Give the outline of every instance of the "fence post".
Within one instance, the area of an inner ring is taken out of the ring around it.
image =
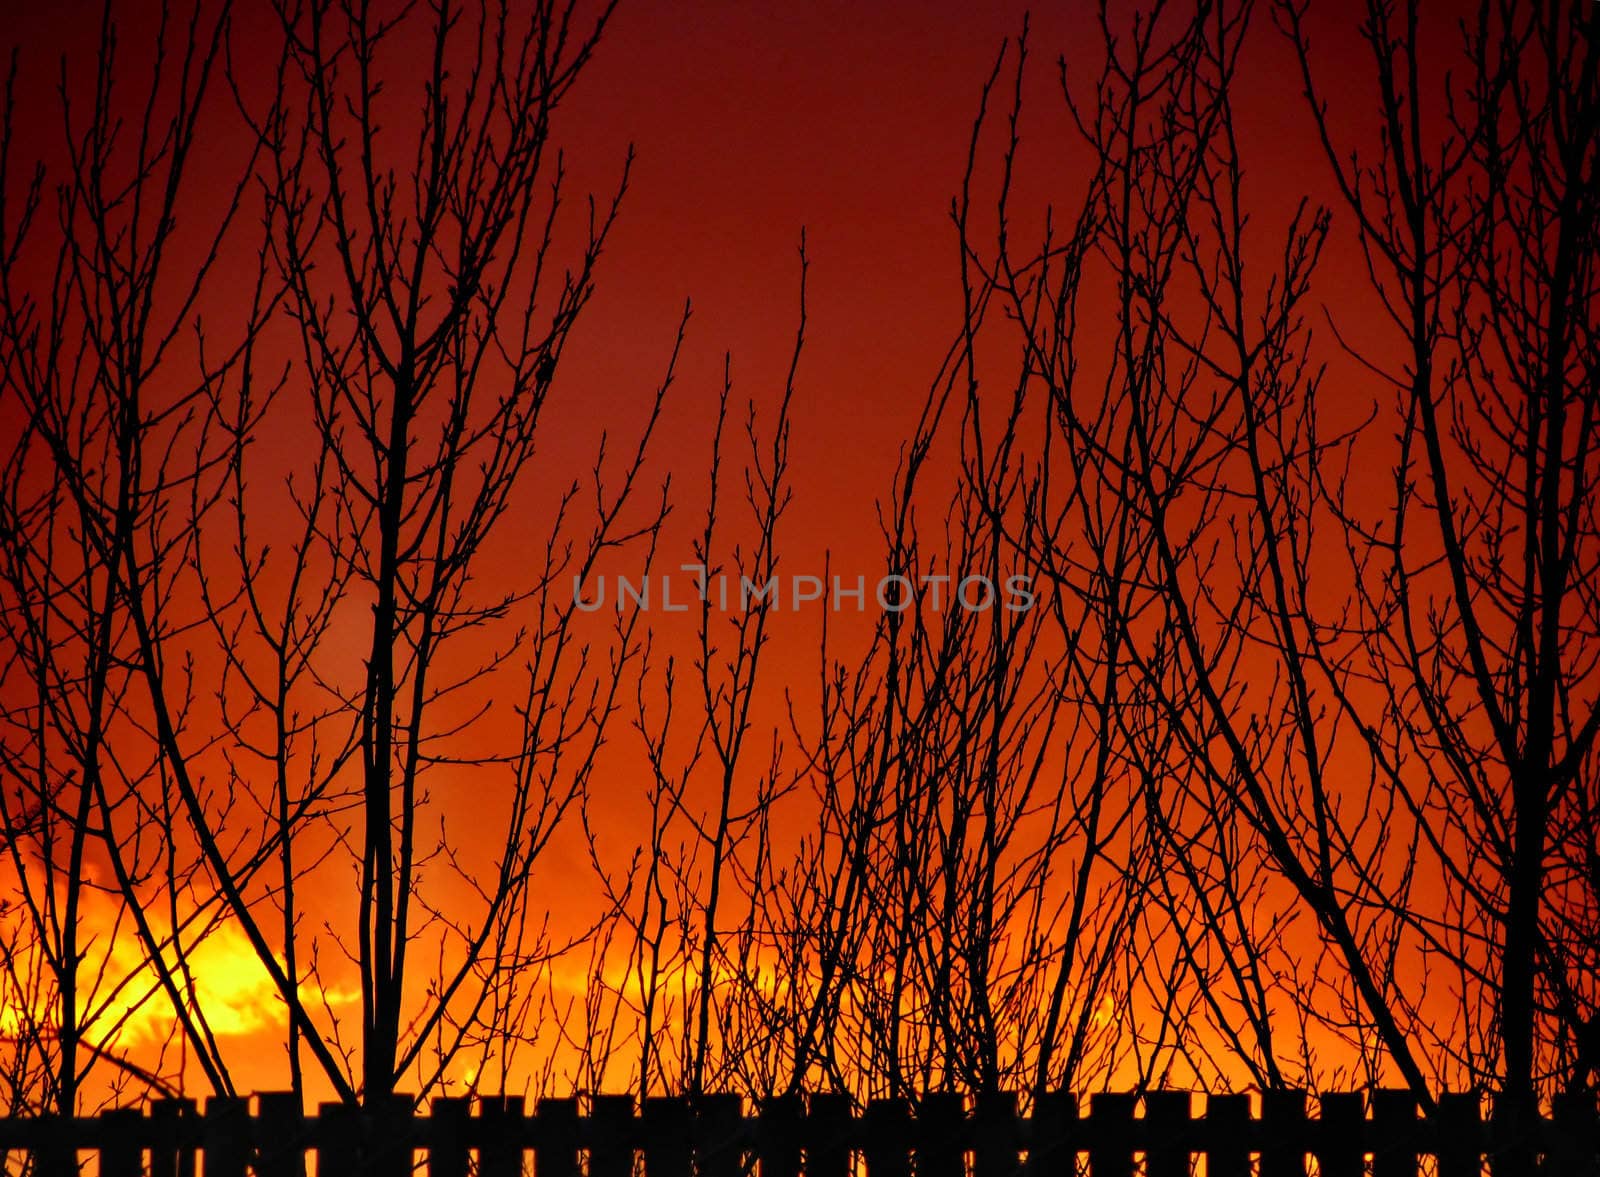
[[[359,1108],[339,1102],[324,1102],[319,1104],[316,1118],[317,1158],[318,1173],[356,1174],[362,1172],[361,1163]]]
[[[736,1094],[712,1094],[695,1097],[692,1101],[694,1150],[695,1154],[694,1172],[697,1177],[741,1177],[743,1155],[743,1109],[741,1097]]]
[[[910,1177],[909,1150],[909,1110],[905,1100],[896,1098],[881,1098],[870,1101],[864,1111],[863,1128],[867,1177]]]
[[[1444,1093],[1439,1098],[1436,1109],[1429,1120],[1440,1177],[1481,1177],[1484,1139],[1480,1096],[1476,1093]]]
[[[1531,1093],[1501,1092],[1493,1097],[1491,1108],[1490,1138],[1491,1158],[1490,1171],[1493,1177],[1535,1177],[1536,1169],[1539,1111]]]
[[[140,1138],[144,1118],[139,1108],[117,1108],[102,1113],[99,1118],[103,1134],[99,1155],[99,1172],[102,1177],[143,1177],[143,1151]]]
[[[1028,1144],[1029,1154],[1025,1172],[1033,1177],[1048,1177],[1060,1173],[1075,1173],[1079,1123],[1077,1096],[1069,1091],[1056,1091],[1039,1094],[1033,1107]]]
[[[850,1177],[854,1124],[850,1098],[847,1094],[813,1094],[809,1099],[805,1141],[805,1177]]]
[[[588,1177],[632,1177],[635,1139],[634,1101],[631,1095],[610,1094],[591,1096],[589,1160]]]
[[[292,1092],[264,1092],[257,1095],[258,1109],[255,1138],[256,1152],[255,1170],[258,1177],[306,1177],[305,1158],[306,1124],[299,1095]]]
[[[1017,1092],[998,1091],[981,1094],[976,1098],[974,1112],[974,1159],[975,1177],[1019,1177],[1018,1110]]]
[[[470,1117],[470,1099],[465,1097],[441,1097],[433,1098],[430,1107],[427,1177],[467,1177],[469,1169],[469,1147],[467,1141],[468,1121]]]
[[[407,1095],[391,1094],[358,1107],[340,1102],[326,1102],[319,1105],[314,1134],[319,1173],[358,1174],[362,1177],[404,1177],[412,1171],[414,1101]]]
[[[1547,1171],[1567,1177],[1596,1177],[1600,1172],[1600,1123],[1593,1094],[1577,1091],[1558,1094],[1553,1101],[1553,1120],[1550,1126],[1551,1137],[1545,1150]]]
[[[543,1177],[579,1177],[580,1169],[578,1150],[578,1120],[577,1101],[573,1098],[543,1098],[536,1105],[536,1118],[538,1129],[535,1146],[535,1172]]]
[[[1101,1092],[1091,1095],[1089,1120],[1090,1136],[1089,1163],[1091,1177],[1133,1177],[1134,1168],[1132,1126],[1137,1096],[1130,1093]]]
[[[33,1123],[34,1132],[31,1153],[34,1173],[41,1177],[77,1177],[79,1168],[75,1149],[70,1141],[71,1127],[70,1119],[50,1114],[39,1116]]]
[[[1147,1177],[1189,1177],[1190,1171],[1192,1101],[1189,1092],[1171,1091],[1151,1091],[1144,1095],[1146,1171]]]
[[[206,1100],[202,1133],[205,1177],[245,1177],[249,1159],[252,1134],[248,1098],[236,1096],[211,1096]]]
[[[1208,1177],[1249,1177],[1252,1170],[1250,1158],[1249,1134],[1252,1129],[1250,1095],[1240,1094],[1207,1095],[1204,1119],[1206,1146],[1205,1153]]]
[[[645,1148],[645,1177],[692,1177],[691,1108],[686,1098],[661,1096],[645,1098],[641,1114]]]
[[[194,1100],[178,1098],[160,1098],[152,1101],[150,1109],[150,1177],[195,1177],[195,1153],[188,1132],[196,1117],[197,1109]]]
[[[1372,1127],[1373,1177],[1417,1177],[1418,1170],[1417,1141],[1418,1126],[1416,1097],[1407,1089],[1379,1089],[1372,1094]]]
[[[769,1098],[761,1101],[758,1108],[757,1149],[763,1177],[800,1177],[801,1159],[801,1123],[804,1112],[802,1098],[796,1094]]]
[[[378,1177],[410,1177],[414,1170],[417,1100],[408,1093],[392,1092],[368,1103],[362,1109],[360,1142],[365,1173]]]
[[[524,1101],[522,1097],[501,1094],[496,1096],[479,1096],[480,1127],[479,1170],[480,1177],[521,1177],[522,1168],[521,1123],[524,1117]]]
[[[917,1177],[966,1177],[961,1135],[966,1114],[962,1094],[950,1092],[925,1093],[917,1107],[914,1142],[916,1152],[915,1169]]]
[[[1306,1094],[1302,1091],[1270,1090],[1261,1093],[1260,1158],[1260,1177],[1305,1177],[1307,1148]]]
[[[1315,1127],[1314,1142],[1320,1173],[1327,1177],[1363,1177],[1366,1124],[1364,1101],[1360,1093],[1324,1093],[1319,1096],[1319,1121]]]

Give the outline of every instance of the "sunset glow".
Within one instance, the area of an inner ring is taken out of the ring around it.
[[[448,1095],[934,1093],[1407,1089],[1425,1110],[1445,1091],[1488,1092],[1516,1111],[1600,1087],[1600,273],[1600,18],[1593,3],[1242,0],[1054,5],[648,3],[113,0],[105,6],[32,5],[9,20],[0,219],[0,1092],[10,1114],[91,1112],[153,1096],[292,1091],[307,1103]]]

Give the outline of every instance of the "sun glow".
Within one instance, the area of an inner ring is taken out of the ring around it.
[[[88,1041],[99,1050],[140,1052],[172,1040],[178,1026],[172,1003],[151,997],[169,984],[184,996],[183,1006],[217,1038],[234,1038],[283,1029],[287,1022],[286,1006],[244,932],[232,921],[211,919],[193,909],[179,914],[181,952],[173,947],[172,922],[159,902],[144,909],[153,934],[162,942],[165,980],[127,924],[126,913],[100,890],[86,890],[80,897],[78,928],[82,951],[75,979],[84,1013],[81,1029]],[[0,909],[0,934],[13,949],[6,956],[6,984],[0,1012],[0,1036],[12,1041],[28,1036],[53,1040],[60,1031],[55,1021],[60,982],[38,944],[22,934],[25,905],[10,870],[11,899]],[[300,998],[309,1008],[334,1012],[359,1002],[359,993],[351,986],[303,981]]]

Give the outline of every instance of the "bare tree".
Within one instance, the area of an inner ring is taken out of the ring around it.
[[[1303,9],[1282,9],[1325,148],[1398,346],[1398,372],[1379,340],[1351,344],[1396,394],[1392,491],[1381,516],[1373,518],[1346,483],[1335,491],[1358,569],[1364,651],[1383,671],[1384,709],[1366,730],[1382,734],[1381,773],[1416,823],[1427,854],[1447,880],[1444,899],[1417,921],[1434,954],[1458,974],[1457,1064],[1470,1080],[1520,1099],[1557,1089],[1592,1090],[1597,1082],[1594,845],[1597,633],[1593,575],[1597,560],[1594,447],[1600,395],[1594,343],[1596,182],[1600,159],[1600,21],[1590,6],[1481,4],[1457,32],[1457,85],[1430,87],[1427,60],[1437,45],[1416,4],[1369,3],[1362,28],[1380,137],[1378,153],[1348,157],[1323,99]]]
[[[1298,1016],[1344,1037],[1377,1080],[1383,1056],[1424,1099],[1431,1089],[1418,1042],[1417,996],[1400,986],[1406,959],[1395,950],[1410,903],[1410,849],[1391,841],[1395,797],[1373,776],[1350,771],[1348,714],[1322,698],[1349,699],[1353,672],[1345,662],[1337,614],[1326,623],[1312,572],[1317,529],[1337,521],[1319,495],[1319,473],[1350,438],[1326,435],[1315,405],[1319,378],[1302,319],[1328,218],[1304,205],[1292,213],[1262,272],[1258,228],[1248,225],[1232,92],[1250,28],[1251,6],[1211,5],[1181,16],[1157,5],[1120,30],[1103,14],[1107,67],[1087,99],[1065,86],[1075,127],[1105,176],[1093,214],[1096,250],[1107,260],[1114,331],[1103,349],[1063,336],[1077,324],[1075,299],[1039,298],[1034,269],[1051,265],[1049,242],[1024,264],[1009,259],[1002,236],[993,271],[1015,305],[1024,364],[1051,403],[1061,454],[1082,456],[1067,468],[1059,493],[1082,501],[1080,530],[1059,533],[1047,497],[1035,499],[1033,532],[1050,546],[1116,533],[1129,556],[1111,623],[1131,681],[1118,703],[1118,744],[1144,783],[1143,818],[1166,867],[1154,889],[1161,922],[1142,931],[1177,968],[1146,974],[1145,1015],[1167,1031],[1191,1073],[1274,1085],[1327,1078],[1307,1040],[1284,1042],[1280,1026]],[[1297,910],[1312,918],[1310,942],[1286,930]],[[1085,364],[1105,375],[1099,384],[1082,378]]]
[[[596,665],[568,585],[608,547],[653,534],[665,505],[634,511],[649,439],[672,377],[676,345],[659,388],[645,398],[637,435],[619,462],[602,450],[591,473],[592,523],[578,522],[586,491],[577,478],[547,504],[551,528],[513,581],[495,589],[475,585],[488,544],[507,537],[507,513],[529,508],[536,442],[563,348],[593,290],[595,269],[626,185],[590,212],[564,276],[563,169],[552,145],[552,118],[599,41],[612,8],[585,18],[576,6],[431,5],[420,85],[410,89],[413,16],[318,3],[279,6],[286,46],[268,112],[257,121],[269,162],[263,172],[270,259],[299,348],[289,377],[256,409],[250,382],[238,382],[228,409],[235,535],[232,582],[208,598],[216,635],[248,634],[258,652],[230,656],[236,674],[251,687],[227,731],[239,754],[271,764],[283,883],[275,890],[232,889],[230,904],[293,1012],[291,1051],[303,1043],[337,1091],[381,1098],[409,1079],[426,1094],[465,1046],[494,1052],[503,1077],[509,1064],[510,1020],[564,941],[546,934],[531,887],[535,864],[565,817],[581,804],[634,650],[626,628]],[[313,421],[320,448],[288,499],[297,521],[284,563],[272,560],[273,537],[247,533],[246,521],[272,516],[264,498],[248,500],[252,456],[275,411]],[[293,908],[294,852],[314,852],[320,836],[325,853],[351,856],[358,884],[352,921],[329,919],[327,939],[303,930]],[[343,1043],[334,1011],[315,1020],[296,997],[303,979],[331,984],[316,955],[324,941],[355,964],[362,1012],[360,1045]],[[457,780],[467,771],[500,805],[487,853],[455,839],[444,823],[464,821]],[[365,613],[360,673],[328,665],[325,646],[345,641],[355,608]],[[520,661],[525,684],[521,699],[497,709],[483,683],[512,674]],[[274,960],[257,912],[265,901],[280,906],[283,965]],[[455,878],[448,897],[423,885],[429,868]],[[212,842],[211,815],[192,805],[189,817]],[[425,948],[438,956],[420,976],[412,954]],[[424,824],[432,804],[441,807],[437,834]],[[339,1052],[359,1052],[359,1072],[349,1071]],[[272,721],[259,743],[249,725]]]
[[[807,257],[801,235],[798,321],[794,348],[769,421],[750,399],[736,424],[732,354],[724,356],[723,379],[712,418],[704,520],[689,542],[694,562],[681,565],[677,605],[670,573],[631,605],[618,580],[614,608],[620,613],[652,607],[659,621],[680,610],[694,617],[687,655],[680,655],[671,629],[648,639],[637,684],[635,727],[641,740],[648,837],[625,869],[611,863],[591,830],[590,855],[615,911],[593,973],[600,1004],[585,1010],[584,1069],[595,1086],[622,1057],[614,1037],[619,1026],[638,1051],[629,1083],[643,1096],[669,1091],[698,1094],[721,1089],[770,1090],[773,1043],[760,1010],[770,995],[772,954],[755,923],[765,891],[772,885],[774,813],[795,786],[776,734],[758,728],[764,658],[783,609],[778,542],[780,521],[790,502],[788,431],[805,334]],[[768,734],[772,740],[766,760],[752,764],[751,744]],[[733,453],[745,452],[742,469],[729,473]]]
[[[1349,408],[1329,396],[1308,320],[1331,216],[1302,203],[1273,238],[1252,218],[1233,95],[1236,71],[1249,68],[1252,5],[1206,5],[1186,15],[1163,6],[1102,17],[1108,66],[1092,89],[1066,87],[1074,124],[1098,169],[1075,232],[1020,253],[1009,235],[1015,121],[1004,160],[995,244],[963,236],[982,273],[974,287],[1006,300],[1020,379],[1051,407],[1044,431],[1024,435],[1055,464],[1016,534],[1061,572],[1054,584],[1082,607],[1102,601],[1127,673],[1116,706],[1115,754],[1137,768],[1147,794],[1142,815],[1165,863],[1153,900],[1163,924],[1144,931],[1173,981],[1145,990],[1156,1009],[1181,1010],[1227,1046],[1217,1073],[1272,1084],[1330,1077],[1308,1035],[1342,1040],[1362,1083],[1401,1080],[1422,1098],[1465,1084],[1505,1092],[1513,1102],[1592,1083],[1593,777],[1593,432],[1594,20],[1578,6],[1532,10],[1488,3],[1459,32],[1462,85],[1430,103],[1424,29],[1417,5],[1372,4],[1363,23],[1377,96],[1376,154],[1346,154],[1319,97],[1311,104],[1378,298],[1398,332],[1398,354],[1370,340],[1358,353],[1378,389]],[[1108,346],[1080,327],[1078,272],[1099,254],[1114,298]],[[1303,7],[1276,9],[1315,96],[1316,57]],[[1392,469],[1387,499],[1351,470]],[[1012,394],[986,394],[1002,417]]]
[[[3,819],[29,940],[9,951],[9,982],[48,999],[28,1005],[27,1050],[48,1050],[57,1107],[72,1111],[87,1062],[105,1059],[159,1086],[116,1048],[117,1024],[162,994],[183,1053],[217,1090],[231,1090],[224,1053],[197,1002],[192,950],[219,925],[241,935],[287,1010],[291,1082],[302,1090],[302,1057],[345,1100],[463,1080],[449,1068],[464,1048],[493,1053],[505,1076],[530,991],[579,930],[549,930],[530,880],[562,821],[580,806],[636,651],[631,628],[600,636],[584,628],[567,586],[608,548],[653,536],[666,503],[638,507],[649,439],[673,376],[677,345],[620,456],[602,443],[590,471],[564,470],[547,500],[527,477],[561,355],[584,306],[627,179],[569,233],[551,121],[605,29],[612,8],[440,4],[421,14],[319,3],[281,6],[282,58],[232,61],[233,108],[250,126],[235,187],[195,197],[186,171],[213,110],[226,113],[227,12],[163,13],[142,121],[129,126],[117,77],[117,27],[108,5],[87,118],[79,119],[79,81],[62,82],[68,168],[56,192],[59,234],[40,225],[45,179],[5,177],[3,297],[7,413],[22,420],[4,482],[6,688]],[[548,522],[516,577],[495,586],[482,555],[513,511]],[[336,997],[353,972],[362,1010],[360,1040],[350,1039]],[[85,905],[103,895],[110,911],[95,956],[83,942]],[[500,815],[460,842],[446,825],[494,806]],[[356,870],[348,918],[330,887],[344,863]],[[295,896],[311,880],[327,897],[310,921]],[[263,237],[251,242],[239,211],[259,197]],[[247,279],[215,299],[210,276],[224,265]],[[485,793],[467,805],[450,779],[470,770]],[[410,32],[426,31],[428,69],[412,70]],[[307,435],[315,442],[284,454],[270,438]],[[365,633],[358,667],[342,655],[354,631]],[[521,700],[503,689],[521,664]]]
[[[196,358],[187,336],[195,306],[213,288],[219,245],[235,221],[250,159],[214,198],[208,215],[177,229],[209,98],[218,85],[228,8],[200,5],[185,14],[165,8],[151,38],[132,45],[153,63],[142,90],[129,81],[123,41],[109,5],[103,12],[90,75],[63,66],[57,93],[62,117],[59,168],[21,171],[14,153],[17,59],[8,75],[0,181],[0,354],[9,435],[0,494],[0,622],[5,638],[0,734],[0,821],[8,861],[6,975],[12,997],[14,1079],[32,1077],[11,1106],[70,1114],[117,1091],[171,1090],[190,1061],[222,1092],[230,1083],[185,962],[218,921],[220,910],[191,853],[170,839],[178,803],[170,770],[140,686],[156,644],[185,625],[179,584],[194,549],[194,531],[171,506],[196,492],[206,465],[196,441],[206,385],[237,362],[237,345]],[[123,1031],[145,1016],[172,1027],[181,1062],[165,1049],[141,1062],[130,1057]],[[176,661],[160,668],[172,703],[163,718],[173,731],[186,731],[193,699],[194,670]]]
[[[802,241],[800,330],[773,416],[736,416],[730,363],[713,414],[706,514],[692,541],[700,592],[685,653],[638,610],[591,611],[572,590],[619,560],[646,577],[662,558],[669,498],[650,449],[686,340],[687,310],[626,436],[565,467],[547,420],[629,179],[571,216],[557,117],[609,24],[612,4],[276,2],[277,54],[230,54],[230,8],[163,6],[145,90],[130,100],[113,7],[105,7],[93,76],[62,72],[62,159],[31,173],[13,157],[14,64],[0,156],[0,471],[0,975],[8,1107],[73,1112],[109,1093],[234,1082],[194,962],[208,936],[239,936],[283,1009],[290,1085],[356,1100],[573,1077],[590,1089],[627,1079],[639,1093],[829,1089],[863,1096],[1092,1086],[1404,1084],[1426,1104],[1447,1088],[1491,1089],[1520,1116],[1551,1094],[1600,1084],[1600,844],[1596,467],[1600,22],[1591,5],[1488,1],[1451,33],[1412,0],[1366,0],[1362,26],[1375,114],[1364,150],[1323,83],[1310,9],[1294,0],[1100,6],[1098,43],[1061,70],[1074,188],[1028,232],[1020,204],[1027,31],[986,79],[953,214],[963,317],[880,511],[882,578],[862,645],[822,622],[814,712],[792,695],[788,732],[763,731],[780,559],[808,270]],[[1338,206],[1258,204],[1238,89],[1274,19],[1298,65]],[[625,864],[601,846],[587,802],[600,769],[637,772],[648,834]],[[551,851],[586,848],[602,883],[588,910],[558,913],[539,885]],[[1369,285],[1322,308],[1329,242],[1358,245]],[[241,120],[226,187],[196,196],[192,161]],[[125,1048],[131,1026],[164,1034],[154,1062]],[[555,969],[581,960],[582,993],[563,997]],[[639,743],[619,754],[616,713],[629,708]]]

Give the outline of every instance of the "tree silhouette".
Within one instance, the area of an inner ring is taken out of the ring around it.
[[[1107,69],[1091,88],[1066,86],[1078,135],[1097,162],[1073,230],[1025,250],[1008,233],[1018,138],[1013,110],[992,244],[962,224],[976,279],[972,336],[1015,348],[1018,385],[1045,408],[1042,429],[1003,423],[999,435],[1039,454],[1034,484],[1009,514],[1017,548],[1034,552],[1078,610],[1109,600],[1129,682],[1117,700],[1116,747],[1145,781],[1144,821],[1163,847],[1156,897],[1167,927],[1149,934],[1183,967],[1147,997],[1158,1008],[1192,985],[1199,1024],[1264,1086],[1311,1079],[1290,1066],[1315,1032],[1348,1042],[1368,1083],[1400,1078],[1427,1104],[1441,1089],[1484,1088],[1522,1109],[1552,1091],[1593,1089],[1594,608],[1588,573],[1595,559],[1593,304],[1595,17],[1580,4],[1534,10],[1486,2],[1457,32],[1451,85],[1434,86],[1418,5],[1371,3],[1361,26],[1380,133],[1350,150],[1321,91],[1308,9],[1286,3],[1271,10],[1298,62],[1344,206],[1333,214],[1302,202],[1275,237],[1253,217],[1233,79],[1248,59],[1253,6],[1205,5],[1191,19],[1166,11],[1123,25],[1105,15]],[[1341,223],[1362,252],[1388,337],[1317,284],[1321,252]],[[1078,326],[1095,258],[1107,262],[1116,333],[1104,347]],[[1321,302],[1366,387],[1332,387],[1310,326]],[[994,421],[1020,422],[1008,394],[992,398]],[[996,327],[982,313],[993,298],[1009,313]],[[1314,937],[1288,928],[1297,914],[1314,922]]]
[[[1060,64],[1066,167],[1026,151],[1030,33],[1005,46],[985,81],[952,209],[961,318],[878,509],[879,574],[898,589],[855,629],[819,608],[814,665],[773,658],[778,627],[811,625],[765,597],[726,610],[710,583],[783,581],[786,526],[811,263],[802,239],[798,337],[771,411],[736,408],[730,360],[708,421],[709,463],[655,452],[687,332],[688,308],[634,414],[577,461],[551,418],[629,181],[573,210],[557,127],[614,7],[484,0],[394,6],[291,0],[253,11],[167,3],[138,50],[106,5],[90,70],[63,69],[60,140],[33,161],[18,146],[14,62],[0,155],[0,689],[0,969],[8,1110],[66,1112],[194,1083],[233,1093],[240,1060],[222,1033],[206,952],[238,944],[283,1020],[289,1087],[355,1102],[505,1088],[885,1096],[1102,1088],[1405,1086],[1427,1108],[1448,1090],[1491,1091],[1515,1129],[1548,1097],[1600,1087],[1600,874],[1596,254],[1600,153],[1600,21],[1591,5],[1484,0],[1455,28],[1408,0],[1365,0],[1357,85],[1319,41],[1342,17],[1293,0],[1098,6],[1098,36]],[[588,610],[572,589],[624,560],[635,578],[662,563],[685,464],[706,499],[687,539],[704,591],[675,635],[646,610]],[[1327,178],[1264,177],[1245,106],[1273,53],[1291,64]],[[638,836],[618,852],[590,794],[604,772],[639,802]],[[1032,589],[969,606],[968,581]]]
[[[50,189],[36,178],[5,223],[6,394],[25,423],[7,481],[8,700],[6,815],[8,843],[54,988],[58,1107],[70,1111],[85,1056],[106,1053],[87,1033],[111,985],[164,992],[192,1056],[217,1090],[230,1090],[225,1062],[187,967],[199,938],[221,922],[242,933],[288,1014],[290,1071],[299,1092],[303,1054],[341,1098],[383,1098],[404,1080],[426,1094],[464,1048],[487,1047],[560,946],[541,931],[530,898],[535,862],[584,793],[636,644],[629,625],[610,644],[576,636],[567,576],[586,571],[603,549],[653,535],[665,504],[635,510],[646,452],[677,351],[621,459],[598,453],[588,491],[575,480],[553,502],[550,531],[518,583],[499,591],[473,583],[482,552],[508,511],[526,506],[528,469],[564,343],[585,306],[626,179],[572,241],[564,235],[562,169],[551,146],[551,119],[605,29],[609,7],[580,28],[575,8],[435,4],[428,20],[319,3],[277,7],[284,52],[273,67],[234,59],[223,81],[230,11],[163,12],[144,124],[123,123],[118,29],[108,6],[88,123],[75,121],[76,78],[62,84],[69,172],[55,191],[61,259],[42,303],[27,253]],[[215,233],[200,243],[178,230],[195,142],[228,117],[249,150]],[[80,985],[79,908],[101,858],[113,867],[120,922],[137,927],[142,960]],[[425,826],[436,781],[468,768],[503,785],[496,825],[463,848]],[[512,729],[483,739],[485,700],[455,706],[487,672],[523,681]],[[358,876],[348,919],[333,894],[309,922],[295,891],[344,856]],[[331,949],[351,962],[360,982],[361,1036],[353,1042],[330,998],[340,983],[324,960]],[[242,314],[207,299],[222,267],[250,275]],[[145,918],[153,885],[173,896],[166,925]],[[449,902],[422,882],[428,867],[455,880]],[[268,439],[285,431],[302,438],[290,459]],[[338,657],[357,631],[366,635],[358,659]],[[35,984],[16,955],[15,983]],[[420,44],[429,68],[409,73]]]
[[[17,59],[8,75],[0,169],[0,328],[8,433],[0,507],[5,641],[0,813],[10,874],[6,956],[7,1006],[19,1023],[8,1062],[13,1076],[37,1076],[13,1092],[11,1108],[74,1111],[91,1072],[115,1066],[110,1089],[169,1086],[168,1056],[154,1073],[128,1057],[122,1029],[152,1001],[169,1007],[184,1051],[219,1091],[231,1086],[186,962],[223,913],[196,857],[168,836],[183,804],[165,745],[188,734],[195,676],[180,660],[163,663],[161,646],[182,627],[179,586],[196,537],[185,512],[170,509],[198,492],[209,461],[196,443],[208,385],[238,366],[237,340],[195,365],[178,360],[193,310],[212,288],[219,243],[238,222],[250,161],[210,200],[191,267],[175,259],[177,210],[187,198],[202,114],[219,92],[225,21],[214,14],[162,21],[148,46],[155,66],[143,92],[121,78],[124,45],[107,9],[88,75],[64,68],[59,91],[65,150],[56,174],[19,165],[13,151]],[[165,680],[159,708],[143,697],[147,681]],[[249,317],[238,326],[247,340],[260,324]]]

